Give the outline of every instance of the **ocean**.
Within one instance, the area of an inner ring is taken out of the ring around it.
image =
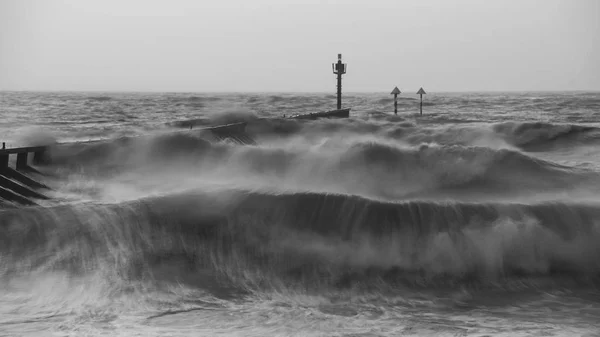
[[[49,162],[28,175],[51,187],[43,192],[49,200],[35,200],[38,206],[22,206],[0,199],[0,336],[528,336],[600,336],[600,93],[575,92],[483,93],[429,93],[424,96],[423,115],[419,115],[418,95],[401,93],[396,116],[393,112],[393,97],[387,93],[345,93],[343,106],[352,108],[349,119],[303,120],[285,118],[291,115],[335,109],[335,95],[319,93],[176,93],[0,92],[0,140],[8,147],[49,145]],[[244,145],[227,138],[207,138],[201,129],[208,126],[246,122],[245,137],[254,141]]]

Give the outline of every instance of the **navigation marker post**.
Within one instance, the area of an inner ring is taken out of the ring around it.
[[[422,116],[423,106],[423,95],[426,94],[426,93],[422,87],[421,87],[417,93],[418,94],[420,95],[420,113]]]
[[[342,83],[342,75],[346,73],[346,68],[347,70],[346,64],[342,63],[341,58],[342,58],[342,54],[338,54],[338,59],[337,63],[332,63],[333,73],[337,75],[337,109],[340,110],[341,108],[341,103]]]
[[[394,95],[394,112],[397,116],[397,97],[401,92],[398,88],[397,86],[396,86],[391,93],[392,94]]]

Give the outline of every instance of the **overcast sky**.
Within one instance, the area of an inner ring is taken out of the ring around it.
[[[338,1],[328,0],[0,0],[0,90],[204,91],[274,91],[335,92],[335,79],[330,66],[341,52],[349,71],[344,77],[344,91],[390,91],[396,84],[404,92],[414,92],[422,85],[427,91],[566,90],[600,90],[600,0],[389,0]]]

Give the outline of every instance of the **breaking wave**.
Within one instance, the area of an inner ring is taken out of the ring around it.
[[[529,150],[547,150],[549,147],[563,145],[578,145],[600,141],[600,129],[592,126],[565,124],[554,124],[537,122],[535,123],[520,123],[508,122],[495,125],[493,130],[505,136],[510,143],[521,148]]]
[[[498,149],[452,145],[430,145],[410,146],[368,139],[349,141],[342,139],[330,139],[314,145],[307,151],[305,146],[297,146],[292,143],[281,146],[237,146],[224,142],[213,142],[199,134],[182,132],[150,137],[128,138],[104,142],[57,147],[51,151],[52,160],[56,165],[76,171],[102,176],[135,171],[141,168],[157,172],[186,169],[198,172],[220,174],[224,177],[245,177],[249,180],[256,179],[264,180],[268,179],[312,190],[327,186],[336,192],[357,194],[388,199],[425,196],[445,196],[444,192],[459,194],[489,193],[493,195],[504,196],[514,193],[532,194],[583,187],[598,191],[598,186],[593,182],[598,175],[594,172],[564,166],[532,157],[520,152],[507,149]]]
[[[0,256],[3,261],[2,274],[9,275],[32,270],[45,271],[60,270],[78,274],[99,270],[110,272],[110,277],[131,280],[153,280],[153,268],[165,263],[178,266],[180,273],[193,273],[208,268],[214,276],[241,287],[299,286],[304,287],[337,286],[368,282],[392,285],[396,283],[427,284],[473,282],[494,283],[513,278],[566,275],[574,278],[595,279],[600,271],[600,228],[596,220],[600,215],[600,205],[571,203],[510,204],[490,203],[381,202],[358,197],[321,193],[290,193],[270,191],[220,190],[209,192],[198,191],[140,200],[114,205],[84,205],[3,211],[0,226]]]
[[[400,117],[383,115],[371,119],[354,119],[350,121],[330,120],[311,122],[281,119],[272,119],[256,120],[249,124],[249,129],[256,133],[256,137],[302,137],[310,139],[328,137],[335,133],[341,136],[366,136],[370,135],[402,142],[414,145],[425,143],[449,145],[482,146],[496,148],[511,148],[526,151],[550,151],[557,148],[574,147],[582,145],[594,145],[600,141],[600,129],[594,126],[571,124],[558,124],[535,122],[478,123],[467,121],[451,125],[419,125],[412,122],[399,123]]]

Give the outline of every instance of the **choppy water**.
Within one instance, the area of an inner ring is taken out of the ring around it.
[[[36,177],[53,188],[42,207],[19,207],[5,202],[0,211],[0,335],[117,336],[203,336],[226,335],[253,336],[440,336],[600,336],[600,149],[600,93],[500,93],[430,94],[425,96],[424,115],[419,117],[417,95],[401,95],[398,117],[393,115],[390,94],[346,94],[344,104],[352,109],[350,119],[306,121],[285,119],[281,116],[332,109],[335,96],[321,94],[71,93],[4,93],[0,93],[0,139],[11,146],[63,143],[51,146],[52,165],[37,167],[44,174]],[[257,142],[256,146],[206,140],[196,131],[200,126],[247,121],[247,131]]]

